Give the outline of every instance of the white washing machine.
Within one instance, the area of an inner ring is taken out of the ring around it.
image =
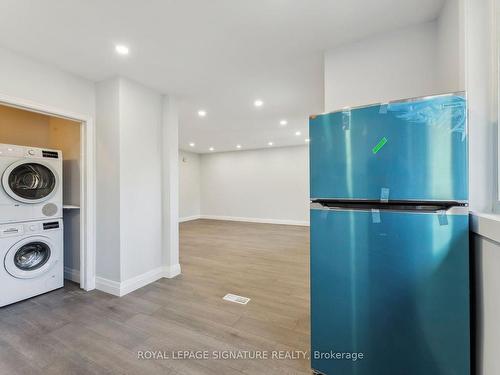
[[[0,173],[1,177],[0,198],[0,223],[40,220],[51,218],[62,218],[63,191],[62,186],[62,176],[63,168],[62,151],[12,145],[0,144]]]
[[[64,283],[63,248],[63,219],[49,220],[0,225],[0,255],[4,266],[0,268],[0,307],[63,287]]]

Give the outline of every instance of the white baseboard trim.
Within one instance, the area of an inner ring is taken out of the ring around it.
[[[181,274],[181,267],[179,263],[171,266],[164,266],[163,269],[163,277],[168,278],[173,278]]]
[[[194,216],[182,217],[184,218],[179,218],[179,223],[195,220],[200,219],[201,217],[201,215],[192,215]]]
[[[64,279],[66,279],[74,282],[80,284],[80,271],[78,270],[66,267],[64,267]]]
[[[99,277],[96,278],[96,289],[100,290],[106,293],[121,297],[145,286],[161,278],[173,278],[181,273],[181,269],[180,264],[175,264],[177,265],[160,267],[144,273],[135,277],[129,279],[122,282],[118,282]]]
[[[215,215],[201,215],[201,219],[219,220],[228,221],[250,222],[253,223],[277,224],[282,225],[307,226],[310,225],[309,221],[285,220],[277,219],[249,218],[243,217],[221,216]]]
[[[132,278],[121,282],[120,289],[120,295],[123,296],[133,291],[141,288],[163,277],[164,272],[163,271],[163,267],[160,267],[147,272]]]
[[[96,289],[106,293],[111,294],[117,296],[121,296],[120,286],[120,282],[118,282],[100,277],[96,276]]]

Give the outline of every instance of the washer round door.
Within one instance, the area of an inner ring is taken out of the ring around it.
[[[10,248],[5,257],[5,268],[11,275],[17,278],[27,279],[37,277],[47,272],[57,260],[53,245],[48,238],[40,236],[33,236],[18,242]]]
[[[5,171],[2,177],[2,185],[7,194],[17,201],[24,203],[37,203],[45,201],[51,198],[55,193],[59,183],[59,178],[57,174],[50,165],[41,161],[29,161],[23,160],[11,164]]]

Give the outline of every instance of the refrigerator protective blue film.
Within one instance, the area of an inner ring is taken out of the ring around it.
[[[446,95],[408,101],[374,105],[356,109],[336,112],[313,117],[310,122],[310,190],[312,199],[349,199],[378,200],[386,198],[391,200],[448,201],[466,201],[468,197],[467,142],[467,115],[465,98],[460,95]]]
[[[469,350],[469,282],[468,215],[448,215],[445,221],[440,219],[439,213],[424,213],[381,211],[376,219],[371,211],[349,211],[312,209],[311,214],[311,264],[312,368],[328,375],[470,375]],[[362,353],[363,358],[359,360],[320,358],[332,352],[339,353]]]

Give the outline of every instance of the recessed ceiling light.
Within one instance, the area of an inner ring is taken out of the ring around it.
[[[191,147],[195,147],[195,143],[194,142],[190,142],[189,145]]]
[[[236,147],[237,149],[241,149],[243,147],[239,144],[237,144]]]
[[[271,140],[269,143],[268,141],[268,146],[273,146],[274,144]]]
[[[204,110],[199,110],[198,112],[198,116],[201,117],[205,117],[207,114],[208,113]]]
[[[281,120],[280,123],[281,126],[286,126],[288,124],[287,120]]]
[[[295,134],[296,136],[300,136],[302,134],[301,131],[296,131]]]
[[[209,150],[210,151],[214,151],[215,150],[214,147],[210,147]]]
[[[254,101],[254,106],[257,107],[262,107],[264,103],[261,99],[258,99]]]
[[[128,55],[129,53],[129,48],[127,46],[123,45],[116,45],[115,48],[115,50],[118,54],[123,55]]]
[[[310,141],[309,137],[308,139],[307,137],[305,140],[306,143],[309,143]]]

